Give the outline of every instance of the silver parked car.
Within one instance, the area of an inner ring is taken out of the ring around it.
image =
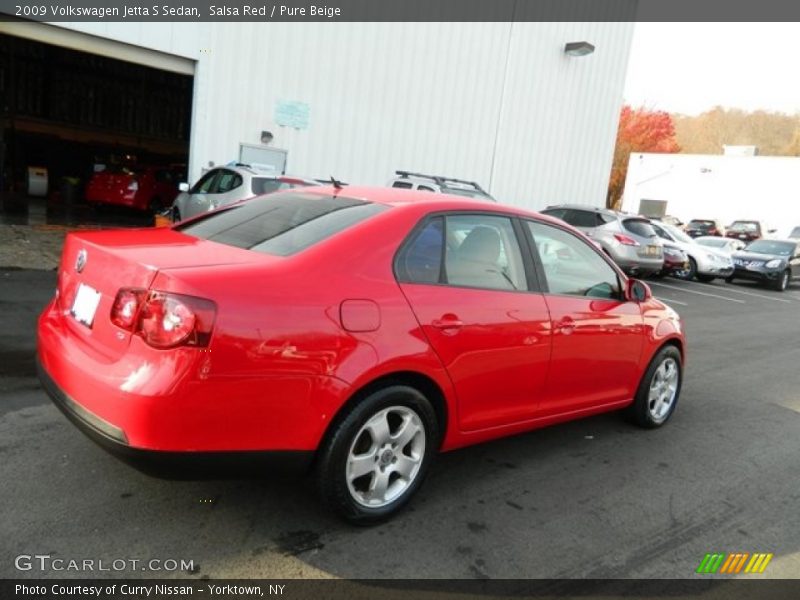
[[[709,282],[717,278],[727,278],[733,273],[734,267],[730,254],[720,249],[716,249],[699,243],[684,232],[676,227],[663,223],[651,223],[659,237],[677,246],[688,255],[688,266],[684,269],[674,271],[671,275],[686,280],[691,280],[695,278],[702,282]],[[724,241],[726,238],[707,236],[708,239]]]
[[[540,212],[562,220],[579,229],[598,244],[626,273],[640,277],[660,272],[663,267],[664,259],[662,242],[654,230],[650,221],[646,218],[610,210],[577,205],[559,205],[550,207]]]
[[[405,189],[410,189],[461,196],[482,200],[497,201],[476,182],[441,176],[424,174],[398,170],[396,173],[397,177],[388,183],[389,187]]]
[[[175,199],[172,206],[172,217],[175,222],[192,217],[241,200],[290,188],[319,185],[319,182],[313,179],[276,174],[273,170],[262,169],[253,165],[237,164],[214,168],[205,173],[190,189],[187,184],[181,184],[181,191]]]

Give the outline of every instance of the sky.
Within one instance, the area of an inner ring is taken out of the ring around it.
[[[627,104],[676,113],[696,115],[717,105],[751,111],[759,109],[800,115],[800,23],[636,23],[624,96]]]

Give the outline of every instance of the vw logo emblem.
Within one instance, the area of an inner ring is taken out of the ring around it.
[[[75,265],[75,269],[78,273],[82,272],[86,264],[87,260],[87,252],[85,249],[81,249],[78,253],[76,259]]]

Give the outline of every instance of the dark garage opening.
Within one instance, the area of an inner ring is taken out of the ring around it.
[[[4,213],[25,213],[36,204],[46,204],[48,215],[66,214],[71,221],[93,219],[95,215],[85,204],[85,188],[93,173],[103,167],[116,168],[134,164],[169,168],[172,176],[185,178],[191,120],[193,77],[119,60],[7,35],[0,34],[0,197]],[[47,189],[42,192],[42,184],[32,185],[29,168],[47,169]]]

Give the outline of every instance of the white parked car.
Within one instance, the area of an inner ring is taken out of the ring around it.
[[[308,178],[298,177],[276,174],[274,170],[263,169],[257,166],[238,163],[214,168],[204,174],[191,188],[185,182],[180,185],[181,191],[175,199],[172,206],[172,219],[177,222],[233,203],[253,197],[291,188],[318,185],[318,181]]]
[[[703,236],[694,238],[695,242],[703,246],[731,255],[735,252],[740,250],[746,246],[746,243],[740,240],[734,238],[730,238],[713,236]]]
[[[653,222],[652,225],[659,237],[673,243],[686,253],[689,259],[689,263],[686,269],[673,272],[673,276],[686,280],[697,279],[702,282],[709,282],[717,278],[727,278],[733,273],[734,267],[730,252],[700,244],[681,230],[665,223]],[[707,236],[711,239],[723,241],[727,238]]]

